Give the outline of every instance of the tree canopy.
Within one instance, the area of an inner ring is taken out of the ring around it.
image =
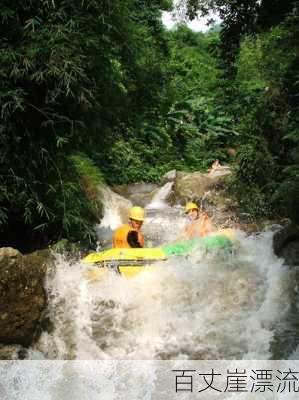
[[[235,161],[236,179],[233,190],[252,215],[279,214],[298,220],[299,155],[298,107],[299,55],[298,48],[298,1],[216,0],[189,0],[181,1],[189,18],[217,11],[223,21],[218,28],[207,33],[195,33],[182,24],[167,32],[161,21],[162,10],[170,10],[173,2],[165,0],[104,0],[100,2],[95,0],[2,0],[0,7],[0,113],[0,237],[2,245],[14,245],[26,249],[26,241],[42,246],[61,237],[94,240],[93,224],[101,216],[101,206],[97,200],[97,185],[104,181],[113,184],[142,180],[157,181],[163,173],[172,168],[191,170],[207,168],[216,158],[223,162],[232,162],[226,148],[232,147],[238,150]]]

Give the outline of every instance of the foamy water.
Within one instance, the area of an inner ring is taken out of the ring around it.
[[[106,278],[98,280],[89,280],[85,274],[88,267],[82,263],[70,264],[61,257],[57,257],[56,272],[47,282],[50,299],[49,312],[55,329],[50,333],[44,333],[29,357],[42,357],[54,359],[138,359],[271,359],[271,343],[276,330],[289,308],[288,291],[289,287],[288,270],[282,265],[282,261],[274,256],[271,247],[273,233],[269,230],[256,237],[247,237],[241,232],[237,233],[238,246],[233,253],[223,253],[216,255],[206,255],[200,247],[188,257],[174,257],[157,265],[154,271],[145,271],[133,278],[127,279],[110,272]]]
[[[49,296],[49,315],[54,327],[52,331],[44,333],[28,357],[34,358],[67,359],[227,359],[268,359],[272,357],[271,346],[275,333],[279,331],[289,310],[289,297],[290,273],[281,260],[273,254],[272,245],[273,230],[269,229],[256,236],[246,236],[244,232],[238,231],[234,252],[222,252],[216,255],[206,254],[200,246],[188,256],[172,257],[166,262],[157,263],[155,270],[145,270],[133,278],[127,279],[111,272],[103,279],[89,279],[86,274],[89,267],[82,263],[71,263],[57,255],[56,272],[49,275],[47,285]],[[172,187],[167,183],[156,195],[152,203],[160,207],[147,207],[147,216],[143,229],[149,246],[157,246],[174,241],[186,222],[181,207],[167,207],[164,201]],[[120,219],[119,208],[113,206],[113,192],[109,191],[107,195],[109,199],[105,204],[104,226],[113,230],[116,221]]]
[[[222,384],[225,388],[225,373],[229,370],[262,368],[275,369],[273,362],[241,361],[245,364],[232,360],[271,360],[273,356],[272,344],[275,337],[283,332],[291,302],[289,297],[292,275],[282,261],[273,254],[272,247],[273,228],[269,229],[256,236],[248,236],[242,231],[237,232],[236,244],[233,251],[206,254],[201,245],[188,256],[172,257],[167,261],[158,263],[152,271],[145,270],[129,280],[110,271],[103,279],[94,279],[98,271],[96,267],[88,272],[90,267],[80,262],[70,262],[57,255],[55,269],[49,270],[46,285],[49,299],[48,314],[53,328],[43,333],[38,341],[28,352],[28,361],[0,363],[0,397],[4,399],[86,400],[155,399],[191,399],[199,393],[175,393],[174,369],[190,369],[205,371],[222,368]],[[181,207],[164,207],[162,198],[159,207],[148,207],[146,221],[143,228],[149,246],[157,246],[174,241],[185,222]],[[250,392],[250,385],[248,393],[221,393],[223,399],[271,399],[281,398],[280,394],[269,392],[255,394]],[[105,211],[105,236],[120,219],[119,211],[110,200]],[[206,392],[199,398],[214,399],[218,392]],[[200,385],[198,374],[194,371],[194,385]],[[289,399],[296,399],[297,393],[288,394]],[[291,366],[298,370],[296,363],[286,365],[285,370]],[[298,351],[294,350],[291,359],[297,358]],[[276,369],[282,368],[282,364],[277,364]],[[195,360],[217,360],[208,362]]]

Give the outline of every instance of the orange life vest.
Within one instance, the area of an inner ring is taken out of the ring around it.
[[[112,242],[113,240],[113,247],[116,248],[129,248],[131,247],[127,240],[129,232],[134,230],[132,228],[129,224],[125,224],[121,226],[114,232]],[[138,235],[138,241],[143,248],[144,246],[144,237],[143,235],[139,230]]]

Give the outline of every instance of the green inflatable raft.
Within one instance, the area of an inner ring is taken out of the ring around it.
[[[175,255],[184,255],[189,253],[193,250],[200,245],[202,245],[206,252],[209,252],[226,249],[230,249],[232,247],[235,237],[235,232],[231,229],[225,229],[209,235],[200,239],[195,239],[189,240],[179,243],[172,244],[162,247],[162,251],[168,256]]]
[[[112,270],[127,278],[133,277],[143,270],[151,271],[155,268],[155,263],[167,260],[171,256],[181,256],[186,255],[199,246],[203,246],[206,252],[210,252],[227,249],[231,248],[235,239],[235,232],[231,229],[226,229],[214,233],[200,239],[190,240],[165,246],[160,248],[113,248],[97,253],[91,253],[83,259],[83,263],[96,266],[84,271],[88,280],[97,280],[101,279],[108,274]]]

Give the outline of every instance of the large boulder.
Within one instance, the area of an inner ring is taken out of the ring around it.
[[[0,343],[28,345],[33,341],[36,335],[38,324],[41,318],[42,312],[46,305],[46,296],[44,291],[43,284],[47,268],[47,255],[43,252],[37,252],[24,256],[17,250],[8,247],[6,248],[0,248]]]
[[[177,202],[183,205],[187,200],[192,199],[196,197],[199,198],[203,197],[203,196],[210,186],[210,179],[204,174],[200,172],[187,173],[179,172],[175,181],[174,188],[175,197]]]
[[[130,195],[129,198],[133,205],[135,206],[146,207],[152,200],[154,196],[157,191],[157,189],[156,189],[151,192],[145,193],[135,193]]]
[[[26,349],[19,345],[0,345],[0,360],[15,360],[24,358],[24,357],[26,354]],[[1,394],[1,390],[0,392]],[[0,397],[1,399],[1,395]]]
[[[133,195],[143,193],[141,194],[149,193],[158,188],[158,185],[154,183],[138,182],[136,183],[127,184],[119,185],[114,185],[112,188],[113,191],[126,198],[130,198]]]
[[[119,185],[113,186],[112,190],[124,198],[128,200],[134,205],[144,207],[151,202],[152,199],[158,189],[158,185],[153,183],[138,182],[138,183]]]
[[[281,230],[276,233],[273,238],[273,248],[276,255],[285,259],[286,263],[290,266],[299,266],[299,226],[295,224],[289,224]]]
[[[176,177],[174,186],[173,188],[177,204],[185,204],[187,200],[193,199],[200,200],[207,196],[210,191],[221,185],[225,184],[225,180],[227,176],[231,174],[230,168],[226,167],[218,170],[212,170],[208,173],[197,172],[188,173],[178,172]]]
[[[242,214],[240,206],[237,201],[230,192],[231,181],[232,177],[232,172],[229,166],[222,166],[219,162],[215,162],[209,171],[205,173],[197,171],[191,173],[177,172],[177,174],[173,189],[174,199],[174,203],[184,206],[189,200],[194,201],[202,206],[205,211],[212,217],[213,222],[216,226],[224,228],[229,227],[233,227],[236,229],[245,228],[240,221]]]

